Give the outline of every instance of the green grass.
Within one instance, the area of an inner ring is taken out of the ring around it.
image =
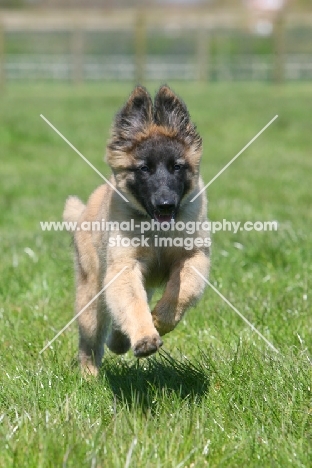
[[[38,117],[41,112],[104,174],[110,173],[102,161],[112,117],[131,90],[130,84],[108,84],[78,87],[38,85],[8,87],[1,96],[0,118],[1,174],[0,220],[1,257],[0,268],[0,467],[7,467],[197,467],[307,467],[311,466],[311,351],[311,266],[312,234],[311,185],[312,163],[311,103],[312,86],[214,85],[172,84],[185,100],[204,140],[203,177],[208,182],[275,114],[280,116],[239,159],[208,188],[210,220],[250,221],[279,220],[278,232],[220,232],[213,236],[211,281],[280,352],[275,353],[208,287],[198,306],[189,311],[177,329],[165,337],[163,350],[158,356],[136,362],[130,353],[123,357],[105,354],[102,374],[98,380],[82,381],[76,365],[77,331],[74,325],[40,356],[38,351],[72,318],[74,295],[71,240],[66,232],[41,232],[39,220],[60,220],[65,198],[72,193],[85,199],[102,180]],[[149,89],[156,90],[157,84],[150,84]]]

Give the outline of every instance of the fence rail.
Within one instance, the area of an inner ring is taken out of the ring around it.
[[[75,60],[72,55],[33,55],[7,55],[4,71],[7,80],[62,80],[71,81],[75,72]],[[213,63],[207,63],[209,73],[206,80],[213,81],[272,81],[274,77],[274,57],[270,55],[260,57],[256,55],[234,56],[230,60],[220,59]],[[85,55],[81,67],[81,81],[112,80],[136,80],[137,75],[135,61],[135,56],[123,55],[104,57]],[[198,80],[198,65],[188,56],[178,58],[174,56],[162,57],[152,57],[146,56],[143,74],[146,80]],[[285,81],[306,80],[312,80],[312,55],[295,54],[284,57],[284,77]]]
[[[164,10],[138,10],[130,9],[121,11],[77,12],[10,12],[0,11],[0,81],[33,79],[52,80],[71,80],[77,83],[87,80],[133,80],[142,82],[149,79],[162,80],[173,79],[206,81],[249,80],[281,81],[286,80],[312,80],[312,15],[284,14],[272,20],[274,26],[272,36],[256,36],[251,30],[252,18],[241,12],[212,12],[206,9]]]

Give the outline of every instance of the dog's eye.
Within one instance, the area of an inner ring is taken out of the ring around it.
[[[142,172],[148,172],[149,170],[148,166],[144,165],[145,166],[141,166],[140,169]]]
[[[179,164],[175,164],[174,166],[174,170],[177,171],[179,171],[181,169],[181,165]]]

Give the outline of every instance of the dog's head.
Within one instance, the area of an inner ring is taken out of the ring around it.
[[[107,160],[116,178],[117,186],[140,212],[146,214],[160,222],[169,221],[176,216],[181,204],[196,187],[198,182],[200,160],[202,152],[202,141],[183,101],[175,95],[169,87],[163,85],[157,93],[153,104],[151,97],[145,88],[137,86],[134,90],[125,105],[117,115],[113,124],[111,137],[107,147]]]

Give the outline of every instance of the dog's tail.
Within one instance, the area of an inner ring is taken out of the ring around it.
[[[63,214],[63,219],[65,222],[72,223],[77,223],[79,219],[85,208],[85,206],[79,198],[75,196],[71,196],[67,198]]]

